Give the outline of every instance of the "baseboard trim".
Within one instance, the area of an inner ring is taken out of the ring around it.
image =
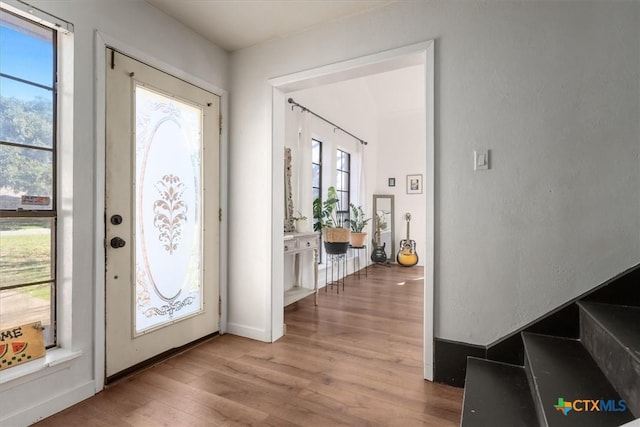
[[[425,380],[430,381],[434,381],[434,376],[433,364],[425,363],[423,366],[423,376]]]
[[[46,418],[95,395],[96,386],[94,381],[89,381],[46,400],[24,409],[19,412],[11,414],[6,417],[0,419],[0,425],[5,426],[24,426],[31,425]]]
[[[227,327],[227,333],[259,341],[266,342],[272,342],[271,333],[263,329],[259,329],[252,327],[238,324],[232,322],[228,322]]]
[[[479,358],[486,359],[486,347],[482,346],[436,338],[434,338],[434,381],[457,387],[464,387],[466,373],[467,357],[471,356]]]

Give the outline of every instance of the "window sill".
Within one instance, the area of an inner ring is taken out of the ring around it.
[[[45,370],[47,375],[54,372],[67,368],[69,366],[69,362],[81,356],[83,352],[59,348],[55,348],[47,351],[45,357],[20,365],[0,371],[0,386],[20,379],[30,380],[32,375]],[[19,381],[16,385],[27,381]]]

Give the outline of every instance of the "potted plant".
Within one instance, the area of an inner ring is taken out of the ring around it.
[[[351,217],[348,221],[351,232],[350,238],[351,246],[354,247],[362,247],[366,239],[367,234],[364,230],[371,218],[365,218],[365,214],[363,210],[362,206],[356,206],[352,203],[350,203]]]
[[[340,209],[340,202],[335,187],[331,186],[327,189],[327,197],[323,202],[319,197],[313,201],[314,231],[322,232],[326,251],[330,254],[339,254],[346,253],[350,240],[350,230],[344,227],[344,222],[338,212]]]
[[[297,215],[292,217],[291,220],[293,221],[294,225],[296,231],[300,233],[303,232],[308,232],[308,224],[307,217],[300,213],[300,211],[297,211]]]

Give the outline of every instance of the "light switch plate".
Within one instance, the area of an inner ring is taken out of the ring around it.
[[[490,162],[489,155],[490,151],[485,149],[478,150],[474,150],[474,171],[483,170],[489,170],[489,160]]]

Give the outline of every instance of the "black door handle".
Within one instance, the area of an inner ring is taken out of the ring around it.
[[[110,244],[112,248],[121,248],[125,246],[126,244],[125,240],[119,237],[115,237],[111,239]]]

